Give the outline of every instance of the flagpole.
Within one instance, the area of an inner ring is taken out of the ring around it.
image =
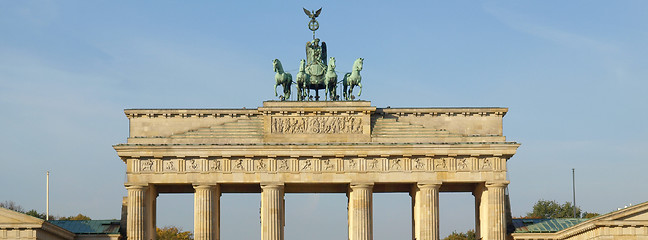
[[[572,168],[573,186],[573,218],[576,218],[576,205],[575,188],[575,170],[576,169]]]
[[[48,222],[49,218],[49,171],[47,171],[46,174],[46,219]]]

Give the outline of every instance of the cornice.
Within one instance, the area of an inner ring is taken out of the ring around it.
[[[420,116],[424,115],[441,116],[443,115],[454,116],[458,115],[471,116],[475,115],[482,116],[492,115],[503,116],[508,112],[508,108],[498,107],[448,107],[446,108],[380,108],[376,109],[376,113],[379,114],[383,113],[385,114],[408,115],[413,115]]]

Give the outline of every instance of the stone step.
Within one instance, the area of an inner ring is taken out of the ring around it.
[[[263,120],[258,119],[240,119],[233,122],[225,123],[221,125],[202,128],[197,129],[189,131],[188,132],[172,136],[172,138],[242,138],[258,138],[262,137]]]
[[[200,138],[235,138],[239,139],[244,138],[259,138],[263,136],[258,134],[254,135],[225,135],[227,134],[220,135],[216,134],[214,135],[195,135],[183,136],[180,138],[189,138],[193,139]]]
[[[258,128],[210,128],[208,129],[200,129],[189,132],[187,133],[191,133],[210,132],[262,132],[262,130]]]

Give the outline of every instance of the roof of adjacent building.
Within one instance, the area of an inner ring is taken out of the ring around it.
[[[581,223],[586,221],[590,219],[584,218],[561,218],[559,219],[514,219],[514,224],[516,228],[515,233],[554,233]]]
[[[120,224],[120,220],[53,220],[49,222],[65,229],[73,233],[78,234],[119,234]]]

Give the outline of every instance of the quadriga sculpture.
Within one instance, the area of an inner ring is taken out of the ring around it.
[[[335,58],[330,56],[329,60],[326,74],[325,75],[325,80],[327,100],[330,98],[330,100],[337,100],[336,87],[337,89],[337,81],[338,77],[335,71]]]
[[[348,100],[353,100],[353,90],[354,86],[358,86],[360,89],[358,94],[358,98],[361,94],[362,89],[360,72],[363,67],[363,58],[359,58],[354,61],[352,72],[345,74],[343,80],[343,85],[344,91],[343,95],[346,101],[350,101]]]
[[[280,84],[283,88],[283,90],[284,94],[279,98],[283,101],[286,100],[290,98],[291,90],[292,79],[292,75],[289,73],[284,72],[284,70],[281,63],[278,59],[274,59],[273,62],[274,71],[276,72],[275,77],[276,82],[274,87],[275,91],[275,96],[278,96],[276,89]]]

